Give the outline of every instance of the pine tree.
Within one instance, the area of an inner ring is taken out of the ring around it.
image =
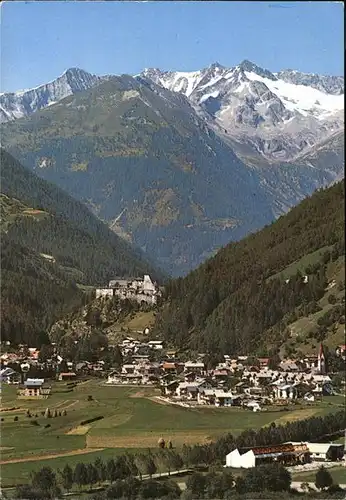
[[[73,478],[73,482],[77,484],[80,488],[84,485],[88,484],[88,473],[86,465],[83,463],[78,463],[75,468],[74,471]]]
[[[333,480],[331,475],[327,469],[323,466],[321,466],[318,470],[315,477],[315,483],[316,487],[320,490],[323,490],[333,485]]]
[[[68,491],[70,491],[73,485],[73,471],[71,467],[67,464],[66,464],[61,472],[59,469],[60,476],[61,474],[63,488]]]

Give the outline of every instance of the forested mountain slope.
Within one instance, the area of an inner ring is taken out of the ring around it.
[[[117,233],[127,235],[128,239],[154,257],[168,272],[177,275],[185,273],[202,262],[208,256],[233,239],[237,239],[273,220],[274,214],[255,171],[246,167],[233,152],[197,115],[186,97],[169,91],[151,82],[124,75],[112,78],[98,86],[68,97],[28,118],[23,118],[3,125],[2,140],[7,149],[26,166],[33,169],[41,177],[55,183],[86,204],[97,216],[106,221]]]
[[[164,275],[145,259],[142,254],[112,232],[105,224],[100,221],[82,204],[74,200],[58,188],[39,178],[23,167],[6,152],[1,149],[1,271],[1,330],[3,339],[17,342],[38,343],[43,339],[48,328],[64,313],[82,304],[83,294],[79,285],[93,286],[106,284],[111,277],[122,275],[142,275],[149,272],[156,279],[163,279]]]
[[[245,126],[243,139],[233,134],[229,128],[215,127],[215,120],[205,107],[210,99],[200,104],[183,93],[167,89],[161,80],[158,85],[147,73],[136,77],[126,75],[109,77],[97,85],[69,96],[29,116],[2,125],[2,144],[24,165],[34,170],[37,175],[56,184],[84,203],[116,232],[150,255],[173,276],[183,276],[231,241],[236,241],[267,224],[322,186],[326,186],[343,176],[343,126],[335,125],[333,138],[328,127],[322,131],[322,136],[330,141],[321,148],[317,137],[310,137],[311,124],[304,125],[304,137],[298,137],[298,146],[294,148],[291,137],[278,138],[280,126],[288,120],[289,113],[275,100],[282,112],[272,114],[272,96],[262,83],[255,101],[260,108],[263,97],[269,106],[262,126],[271,122],[269,139],[253,138],[250,132],[254,127],[256,135],[260,127],[255,124]],[[222,99],[224,106],[236,104],[242,122],[257,113],[247,90],[240,100],[235,98],[232,80],[223,78],[217,84],[223,86],[226,93]],[[248,81],[246,65],[230,71],[229,76],[241,74],[249,92],[256,83]],[[216,72],[225,73],[226,69],[211,66],[203,75],[211,85]],[[340,87],[339,79],[334,82],[321,79],[332,93]],[[304,151],[304,158],[296,158],[299,151]],[[294,118],[302,126],[300,114]],[[341,95],[331,95],[340,102]],[[317,120],[319,128],[323,123]]]
[[[33,219],[18,218],[11,224],[10,233],[12,238],[17,238],[19,242],[45,253],[50,253],[62,264],[70,265],[80,270],[84,276],[80,282],[93,285],[104,284],[115,275],[122,276],[142,275],[144,273],[150,273],[156,279],[162,280],[164,276],[148,259],[140,250],[133,247],[111,231],[106,224],[99,220],[81,203],[77,201],[55,185],[41,179],[24,167],[5,151],[1,149],[1,192],[6,195],[19,200],[30,207],[46,211],[50,216],[41,221],[41,225],[33,224]]]
[[[186,277],[171,281],[167,289],[167,302],[156,322],[156,331],[161,333],[166,340],[180,347],[187,347],[201,352],[206,351],[225,353],[267,352],[272,349],[278,349],[289,334],[288,325],[292,323],[294,314],[302,316],[316,312],[317,303],[324,295],[328,285],[327,268],[329,262],[337,261],[345,253],[344,230],[344,182],[340,182],[329,188],[318,191],[271,225],[237,243],[230,244]],[[302,271],[293,265],[320,249],[312,260],[307,259]],[[290,278],[284,273],[291,264]]]

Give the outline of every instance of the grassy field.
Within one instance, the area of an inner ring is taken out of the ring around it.
[[[339,466],[341,467],[337,467],[329,468],[328,470],[332,476],[333,480],[335,484],[346,484],[346,470],[344,466]],[[309,472],[292,474],[292,480],[302,482],[314,482],[315,480],[316,471]]]
[[[170,439],[177,449],[185,443],[201,443],[206,442],[228,432],[238,434],[245,429],[262,427],[275,420],[278,424],[315,415],[320,415],[337,410],[342,403],[342,397],[333,396],[314,406],[302,408],[292,407],[291,411],[282,412],[270,410],[256,413],[237,408],[185,408],[163,404],[154,400],[158,389],[139,387],[113,387],[104,385],[98,379],[79,384],[72,392],[63,392],[66,387],[64,383],[54,383],[52,396],[46,400],[20,400],[16,398],[16,387],[3,385],[2,389],[1,434],[1,476],[3,485],[19,482],[28,477],[29,471],[48,465],[54,468],[62,467],[66,462],[74,464],[80,461],[89,462],[100,456],[108,458],[127,449],[134,451],[140,448],[156,448],[158,439],[162,437],[166,440]],[[67,415],[48,419],[44,418],[40,413],[47,408],[61,410],[66,409]],[[82,421],[96,416],[103,416],[103,419],[81,427]],[[25,415],[28,408],[32,414],[31,420]],[[32,420],[37,420],[38,426],[31,425]],[[14,406],[17,410],[3,411]],[[93,401],[88,401],[89,394],[93,397]],[[14,416],[18,416],[19,420],[14,422]],[[48,423],[51,427],[45,428]]]
[[[327,278],[329,283],[335,283],[327,289],[324,295],[318,302],[321,310],[307,316],[301,317],[288,326],[291,333],[291,338],[285,342],[282,346],[280,354],[284,357],[288,347],[293,347],[305,354],[316,352],[319,344],[315,338],[314,334],[317,330],[318,325],[317,320],[335,306],[328,302],[329,295],[334,295],[338,304],[341,304],[345,294],[344,286],[338,287],[344,284],[345,280],[345,262],[344,255],[334,262],[328,263],[327,268]],[[332,350],[338,345],[344,343],[345,333],[345,325],[337,323],[334,328],[329,328],[324,344]],[[309,256],[317,254],[319,252],[315,252]],[[329,249],[325,246],[324,251]]]
[[[316,251],[305,255],[305,256],[291,264],[283,270],[279,272],[274,275],[270,276],[269,280],[275,279],[280,277],[284,279],[287,279],[294,275],[299,271],[303,274],[305,273],[305,269],[310,266],[319,262],[321,258],[324,253],[331,250],[333,248],[330,246],[326,246]]]

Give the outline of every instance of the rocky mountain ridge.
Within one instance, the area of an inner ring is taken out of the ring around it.
[[[323,139],[315,144],[314,131],[307,127],[305,137],[311,135],[310,144],[302,149],[284,133],[281,138],[276,134],[279,124],[274,127],[275,107],[266,116],[271,125],[260,123],[257,128],[275,130],[269,144],[253,132],[252,136],[244,130],[244,141],[225,131],[202,105],[193,104],[190,96],[169,89],[143,74],[134,76],[107,77],[104,82],[65,98],[56,103],[29,116],[2,124],[2,142],[12,154],[41,177],[57,184],[86,205],[118,234],[126,238],[152,256],[168,272],[175,276],[188,272],[230,241],[236,240],[272,221],[320,187],[329,185],[342,177],[344,168],[344,137],[342,128],[324,135]],[[258,77],[276,83],[276,75],[244,62],[238,74],[257,72]],[[296,155],[294,160],[269,157],[275,148],[279,151],[284,147],[286,154]],[[217,73],[228,71],[215,64],[205,76],[207,86]],[[241,82],[254,88],[264,82]],[[286,108],[282,111],[288,116],[293,112]]]
[[[145,69],[141,76],[175,92],[184,94],[212,128],[223,137],[227,136],[240,143],[247,145],[254,156],[258,153],[268,159],[286,161],[294,158],[323,139],[344,127],[343,111],[344,107],[344,77],[307,74],[292,70],[286,70],[275,74],[246,60],[236,67],[228,68],[216,63],[200,71],[192,72],[165,72],[158,69]]]
[[[52,105],[64,98],[70,95],[90,88],[102,82],[104,78],[89,73],[78,68],[70,68],[64,72],[61,76],[51,82],[44,84],[32,89],[24,90],[12,93],[4,93],[0,94],[0,123],[20,118],[25,116],[29,116],[39,110]]]
[[[274,73],[246,60],[236,66],[228,68],[216,62],[204,69],[192,72],[162,71],[156,68],[146,69],[136,77],[140,82],[151,81],[169,90],[186,96],[199,116],[226,142],[230,139],[241,145],[240,150],[244,145],[253,156],[262,156],[268,160],[289,161],[344,127],[343,111],[344,107],[344,77],[304,73],[289,69]],[[70,68],[54,81],[31,90],[0,94],[0,123],[27,116],[55,103],[67,96],[90,88],[107,80],[110,76],[96,76],[77,68]]]

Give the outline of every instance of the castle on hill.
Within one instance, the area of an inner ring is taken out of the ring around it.
[[[118,277],[111,279],[107,288],[96,288],[96,298],[118,296],[121,300],[130,299],[135,300],[139,303],[146,303],[152,305],[156,305],[158,297],[161,297],[162,293],[156,282],[152,281],[149,275],[144,275],[144,278],[122,278]]]

